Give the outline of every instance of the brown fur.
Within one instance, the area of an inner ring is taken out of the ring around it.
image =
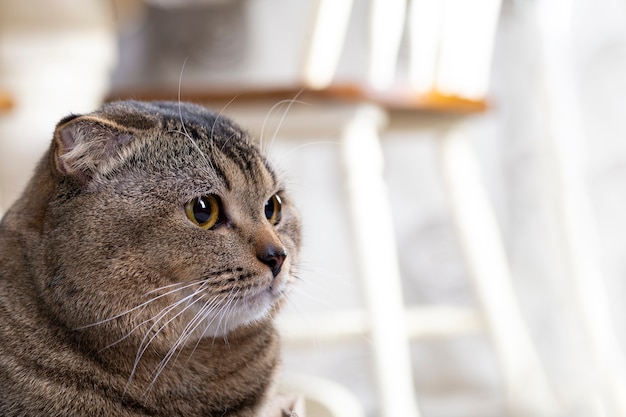
[[[50,149],[42,159],[25,192],[0,223],[0,416],[266,416],[279,359],[279,341],[271,319],[291,284],[300,243],[300,226],[297,213],[277,176],[244,132],[227,120],[192,104],[120,102],[109,104],[89,115],[69,117],[58,123]],[[208,194],[220,196],[226,220],[213,230],[202,230],[185,216],[184,204],[195,197]],[[268,248],[285,248],[287,256],[276,278],[260,256]],[[277,192],[283,201],[282,219],[273,227],[264,216],[264,203]],[[188,303],[176,303],[193,294]]]

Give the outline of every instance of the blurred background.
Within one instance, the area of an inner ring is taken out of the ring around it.
[[[626,40],[626,2],[619,0],[300,0],[101,0],[3,0],[0,4],[0,213],[16,199],[48,144],[57,120],[70,113],[88,112],[106,100],[122,98],[192,100],[231,116],[257,136],[278,167],[286,173],[304,220],[304,246],[298,285],[283,316],[285,389],[301,391],[322,405],[307,409],[310,416],[339,415],[453,417],[540,416],[626,416],[624,353],[626,342]]]

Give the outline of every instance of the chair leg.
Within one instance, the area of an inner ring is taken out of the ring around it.
[[[305,85],[314,89],[322,89],[328,87],[334,79],[336,71],[343,49],[353,4],[353,0],[315,0],[314,18],[311,29],[310,42],[305,59],[303,73],[303,81]]]
[[[589,354],[589,360],[595,372],[587,401],[598,405],[596,415],[626,415],[626,386],[623,378],[626,371],[626,359],[617,336],[615,324],[610,309],[610,304],[598,250],[601,246],[598,240],[590,197],[586,188],[583,165],[586,139],[578,85],[573,70],[577,62],[572,52],[577,47],[571,33],[565,30],[555,30],[570,24],[566,11],[572,5],[567,1],[554,3],[545,1],[535,4],[536,18],[541,36],[541,51],[542,87],[539,93],[545,104],[545,111],[549,134],[543,142],[547,176],[555,217],[558,221],[561,256],[568,274],[567,286],[572,298],[573,309],[580,323]]]
[[[368,80],[371,86],[380,90],[384,90],[392,86],[396,76],[396,69],[399,51],[404,30],[407,5],[407,0],[371,0],[369,18],[369,47]]]
[[[518,303],[511,284],[511,276],[492,208],[480,177],[479,167],[471,148],[460,130],[450,129],[439,140],[443,174],[451,202],[451,210],[474,289],[494,346],[503,376],[506,393],[507,408],[512,416],[556,416],[557,404],[518,308]]]
[[[378,135],[385,114],[379,107],[363,105],[357,106],[353,116],[342,133],[342,154],[346,177],[349,209],[359,270],[363,280],[363,286],[370,320],[373,351],[381,404],[381,417],[418,417],[419,413],[415,397],[408,337],[406,330],[405,314],[393,227],[391,209],[383,176],[383,158]]]
[[[595,372],[596,383],[590,387],[588,402],[601,404],[601,408],[608,411],[610,415],[626,415],[626,388],[622,379],[626,368],[626,361],[620,346],[610,308],[610,302],[605,285],[605,278],[600,265],[598,250],[600,246],[597,239],[590,200],[585,190],[580,168],[577,164],[575,133],[566,136],[567,140],[559,140],[553,137],[546,143],[548,160],[550,167],[552,190],[551,194],[553,207],[557,221],[561,254],[567,273],[567,289],[571,295],[574,312],[580,322],[589,353],[589,360]],[[606,411],[600,411],[595,414],[599,416],[606,415]]]

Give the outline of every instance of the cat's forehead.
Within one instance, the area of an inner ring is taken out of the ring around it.
[[[164,130],[170,132],[177,132],[196,138],[203,138],[208,137],[218,142],[223,142],[232,138],[242,139],[249,141],[245,132],[232,121],[219,113],[212,112],[201,106],[192,103],[178,102],[153,102],[121,101],[106,104],[93,114],[105,119],[110,120],[118,125],[138,131]]]
[[[219,133],[208,133],[202,130],[196,130],[193,126],[189,126],[184,133],[179,132],[169,133],[170,137],[163,139],[170,142],[173,148],[169,155],[177,155],[175,163],[180,163],[182,171],[192,172],[194,181],[207,182],[213,185],[219,184],[227,190],[232,191],[246,190],[249,192],[257,189],[261,192],[268,188],[275,188],[279,187],[276,174],[266,159],[256,147],[252,145],[246,137],[242,136],[242,132],[233,132],[224,136],[224,129],[219,129]],[[181,154],[181,150],[185,157],[178,159]]]
[[[97,113],[98,117],[128,129],[133,136],[123,157],[123,171],[133,173],[133,178],[145,178],[145,187],[153,187],[155,181],[161,181],[160,186],[173,190],[178,189],[196,193],[215,191],[240,191],[266,198],[268,192],[275,192],[282,188],[272,167],[246,131],[222,115],[193,104],[172,102],[140,102],[126,101],[110,103],[102,107]],[[152,178],[148,184],[146,175]]]
[[[153,115],[158,118],[158,128],[156,134],[146,135],[144,146],[151,149],[152,157],[166,169],[172,168],[183,176],[195,183],[196,188],[202,188],[202,184],[213,187],[218,186],[230,191],[239,191],[267,193],[267,189],[278,189],[280,185],[274,170],[246,131],[224,116],[194,105],[171,103],[156,103]]]

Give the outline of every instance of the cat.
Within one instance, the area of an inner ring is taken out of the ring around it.
[[[228,119],[190,103],[120,101],[106,104],[90,114],[68,116],[57,124],[49,150],[45,154],[21,197],[7,212],[0,224],[0,416],[203,416],[236,417],[281,415],[273,392],[280,358],[279,338],[272,321],[294,282],[301,240],[301,221],[283,180],[244,131]]]

